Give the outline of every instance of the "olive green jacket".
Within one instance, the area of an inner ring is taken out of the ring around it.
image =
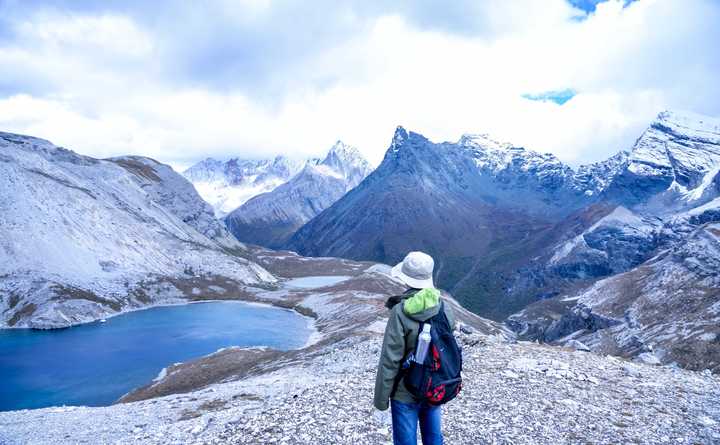
[[[380,410],[388,409],[389,401],[403,358],[411,351],[415,349],[419,328],[419,324],[431,318],[439,312],[441,298],[439,290],[432,288],[420,290],[415,290],[402,296],[399,303],[392,307],[385,331],[382,349],[376,379],[374,397],[374,406]],[[416,398],[406,389],[403,381],[401,379],[392,398],[401,402],[410,403],[417,402]],[[449,306],[445,303],[444,310],[452,328],[455,326],[455,319]]]

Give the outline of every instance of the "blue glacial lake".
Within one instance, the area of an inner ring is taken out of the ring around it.
[[[351,278],[350,276],[308,276],[289,280],[284,284],[288,287],[298,289],[316,288],[333,285]]]
[[[26,329],[0,330],[0,411],[67,405],[101,406],[110,404],[131,390],[148,383],[166,366],[199,357],[229,346],[266,346],[283,350],[299,348],[305,344],[311,332],[307,319],[293,311],[238,302],[215,302],[159,307],[124,314],[99,322],[53,331],[39,331]]]

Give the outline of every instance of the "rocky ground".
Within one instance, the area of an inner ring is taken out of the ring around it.
[[[460,397],[444,408],[444,427],[447,444],[509,443],[544,444],[573,443],[676,443],[687,444],[720,442],[720,381],[714,377],[666,368],[654,368],[577,351],[561,350],[529,344],[509,344],[487,337],[464,336],[466,360],[464,389]],[[378,444],[391,442],[390,429],[371,420],[372,386],[379,341],[369,341],[326,359],[335,363],[349,363],[345,369],[339,369],[324,384],[311,386],[232,424],[197,439],[199,443]],[[361,358],[363,364],[356,363],[352,358]]]
[[[444,427],[447,444],[521,443],[532,444],[590,443],[595,444],[707,444],[720,443],[720,379],[716,376],[666,367],[656,367],[588,353],[522,342],[513,344],[502,337],[457,332],[465,349],[464,388],[459,398],[444,407]],[[354,337],[341,342],[307,362],[233,382],[215,384],[194,392],[99,408],[72,407],[0,413],[0,442],[8,444],[109,443],[188,444],[391,444],[391,428],[372,419],[372,392],[381,339],[381,329],[368,329],[366,337]]]
[[[292,308],[314,318],[318,334],[304,349],[284,352],[265,349],[228,348],[191,362],[169,366],[155,381],[126,395],[120,403],[107,407],[60,407],[0,413],[0,444],[274,444],[391,444],[391,428],[372,419],[372,393],[387,309],[382,305],[387,296],[402,290],[387,274],[387,266],[328,259],[308,259],[285,252],[270,252],[260,249],[251,253],[256,261],[276,275],[290,277],[318,270],[353,278],[317,289],[268,289],[240,298]],[[720,379],[715,375],[644,364],[587,352],[513,340],[514,336],[500,325],[473,315],[449,299],[462,326],[456,333],[465,350],[464,388],[459,397],[444,408],[444,429],[448,444],[521,443],[525,444],[606,443],[642,443],[705,444],[720,443]]]

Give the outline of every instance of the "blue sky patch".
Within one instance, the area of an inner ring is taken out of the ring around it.
[[[578,9],[580,9],[589,14],[595,12],[596,6],[600,3],[607,1],[608,0],[568,0],[568,2]],[[639,0],[624,0],[624,7],[626,7],[632,3]]]
[[[574,97],[578,93],[572,89],[565,89],[563,90],[558,90],[548,91],[536,94],[523,94],[522,97],[531,100],[535,101],[548,102],[548,101],[553,102],[561,106]]]

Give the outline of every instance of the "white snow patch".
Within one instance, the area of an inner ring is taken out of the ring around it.
[[[702,333],[698,338],[703,341],[710,342],[715,341],[715,339],[719,336],[715,333]]]
[[[645,225],[643,219],[626,208],[622,206],[618,206],[609,214],[600,219],[587,230],[587,232],[591,232],[602,226],[615,225],[624,225],[636,227]]]
[[[582,234],[564,243],[556,250],[554,254],[550,260],[550,264],[556,264],[564,258],[568,256],[576,247],[581,246],[587,246]]]
[[[153,380],[153,382],[158,382],[165,378],[167,375],[167,367],[164,367],[159,373]]]

